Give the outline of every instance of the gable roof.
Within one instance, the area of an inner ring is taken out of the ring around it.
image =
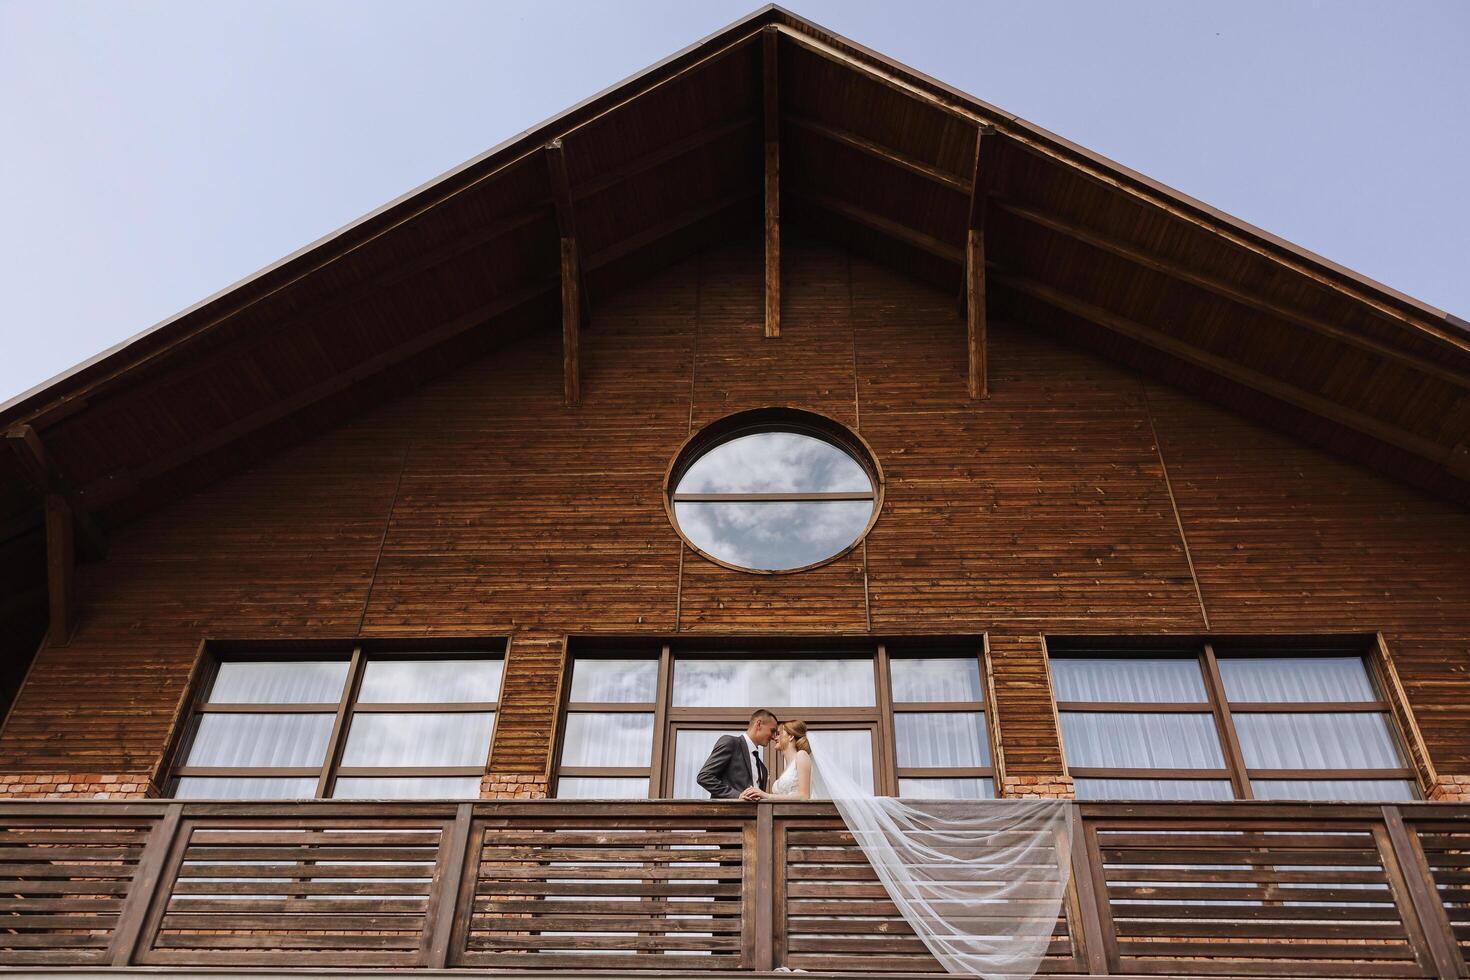
[[[560,140],[590,305],[715,237],[755,230],[761,214],[763,37],[774,34],[779,97],[783,217],[959,294],[978,127],[992,127],[984,178],[991,314],[1051,332],[1441,496],[1470,502],[1470,324],[1335,265],[774,6],[768,6],[0,407],[0,429],[30,425],[76,505],[104,528],[239,468],[525,332],[556,321],[560,230],[546,146]],[[35,533],[40,499],[17,454],[0,453],[0,550]]]

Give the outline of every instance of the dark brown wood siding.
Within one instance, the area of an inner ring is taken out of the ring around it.
[[[494,771],[536,773],[548,767],[566,633],[671,634],[988,633],[1007,772],[1046,775],[1061,765],[1039,637],[1047,633],[1384,631],[1440,771],[1470,773],[1470,514],[1153,383],[1021,325],[991,324],[991,399],[972,403],[965,392],[965,329],[951,296],[825,246],[785,242],[782,337],[763,340],[760,244],[754,240],[707,253],[596,307],[583,340],[583,405],[563,407],[558,323],[262,466],[198,493],[117,533],[105,563],[82,566],[81,623],[69,649],[43,649],[0,738],[0,771],[140,771],[157,762],[201,637],[512,636]],[[865,545],[827,566],[794,576],[746,576],[682,552],[660,500],[667,462],[691,430],[731,412],[774,403],[820,412],[854,428],[873,446],[887,478],[886,508]]]

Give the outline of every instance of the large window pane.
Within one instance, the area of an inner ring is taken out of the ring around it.
[[[474,799],[479,797],[480,777],[338,777],[331,795],[339,799]]]
[[[970,799],[994,799],[994,781],[988,778],[900,778],[898,782],[899,796],[906,799],[925,800]]]
[[[800,568],[828,559],[852,545],[865,529],[875,506],[874,500],[840,501],[745,502],[697,502],[679,501],[674,504],[677,523],[689,541],[702,551],[730,564],[749,569],[780,570]]]
[[[1077,778],[1073,781],[1077,798],[1081,800],[1229,800],[1233,798],[1233,784],[1226,780],[1140,779],[1108,778]]]
[[[1239,702],[1357,702],[1378,700],[1366,667],[1361,656],[1329,657],[1221,657],[1218,663],[1227,698]]]
[[[1143,768],[1210,769],[1224,768],[1225,764],[1213,718],[1210,714],[1061,712],[1061,721],[1064,747],[1068,765],[1080,768]]]
[[[315,795],[318,780],[314,777],[305,778],[258,777],[180,777],[173,796],[178,799],[203,799],[220,800],[243,799],[307,799]]]
[[[322,766],[334,718],[332,714],[256,714],[208,713],[202,715],[185,764],[190,767],[277,768]]]
[[[809,730],[808,734],[814,758],[820,758],[820,766],[830,766],[844,773],[859,787],[871,793],[874,788],[871,733],[868,729],[848,730],[825,730]],[[829,794],[822,783],[819,771],[814,774],[812,793],[814,799],[829,799]]]
[[[681,659],[674,665],[673,702],[676,707],[792,707],[868,706],[875,705],[873,667],[871,659],[786,659],[753,656],[739,659]]]
[[[348,767],[457,766],[483,766],[487,759],[494,717],[492,712],[470,713],[361,713],[354,716],[340,765]]]
[[[1194,659],[1174,658],[1094,657],[1052,657],[1050,663],[1056,701],[1188,703],[1202,703],[1208,700],[1198,661]]]
[[[1412,800],[1416,798],[1412,783],[1406,780],[1251,780],[1252,794],[1256,799],[1275,800],[1364,801],[1368,802]]]
[[[220,663],[208,700],[216,704],[295,703],[335,704],[339,701],[348,671],[348,662],[344,660],[330,661],[229,661]]]
[[[965,658],[948,658],[894,659],[890,661],[892,696],[893,702],[980,702],[982,698],[979,664],[975,657]]]
[[[771,431],[752,434],[730,440],[706,452],[680,477],[675,493],[735,493],[866,492],[872,490],[872,483],[865,470],[843,450],[824,440],[799,433]]]
[[[990,765],[984,714],[980,712],[901,712],[894,715],[897,763],[899,767],[982,767]]]
[[[1376,713],[1325,713],[1235,713],[1234,718],[1246,765],[1253,769],[1348,769],[1397,768],[1402,765],[1385,717]]]
[[[697,777],[699,772],[718,739],[725,735],[741,735],[740,730],[713,731],[682,729],[676,732],[675,742],[673,799],[709,799],[709,793],[697,783]],[[776,778],[775,773],[769,773],[768,788]]]
[[[652,703],[656,696],[658,661],[645,659],[580,659],[574,662],[569,699],[573,702],[610,703]]]
[[[644,778],[608,777],[559,777],[556,797],[563,799],[643,799],[648,797],[649,780]]]
[[[415,660],[371,660],[366,664],[358,697],[359,703],[444,703],[495,702],[499,697],[502,663],[499,659],[463,659]]]
[[[653,717],[652,713],[630,712],[606,713],[573,712],[567,715],[561,763],[565,767],[637,767],[650,765],[653,733]]]

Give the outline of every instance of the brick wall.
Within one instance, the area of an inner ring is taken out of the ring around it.
[[[1042,775],[1008,775],[1004,777],[1001,795],[1005,798],[1038,799],[1063,799],[1070,800],[1076,798],[1072,776],[1059,774],[1044,774]]]
[[[545,799],[549,797],[549,779],[543,775],[518,773],[489,773],[482,777],[480,795],[482,799],[514,800]]]
[[[129,774],[74,773],[70,774],[0,774],[0,799],[35,799],[58,798],[102,799],[140,799],[157,797],[160,793],[148,774],[133,773]]]

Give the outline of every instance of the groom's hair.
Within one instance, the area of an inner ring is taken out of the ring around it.
[[[764,719],[768,719],[773,723],[779,723],[775,714],[767,709],[762,708],[754,711],[750,717],[749,723],[753,723],[758,720]]]

